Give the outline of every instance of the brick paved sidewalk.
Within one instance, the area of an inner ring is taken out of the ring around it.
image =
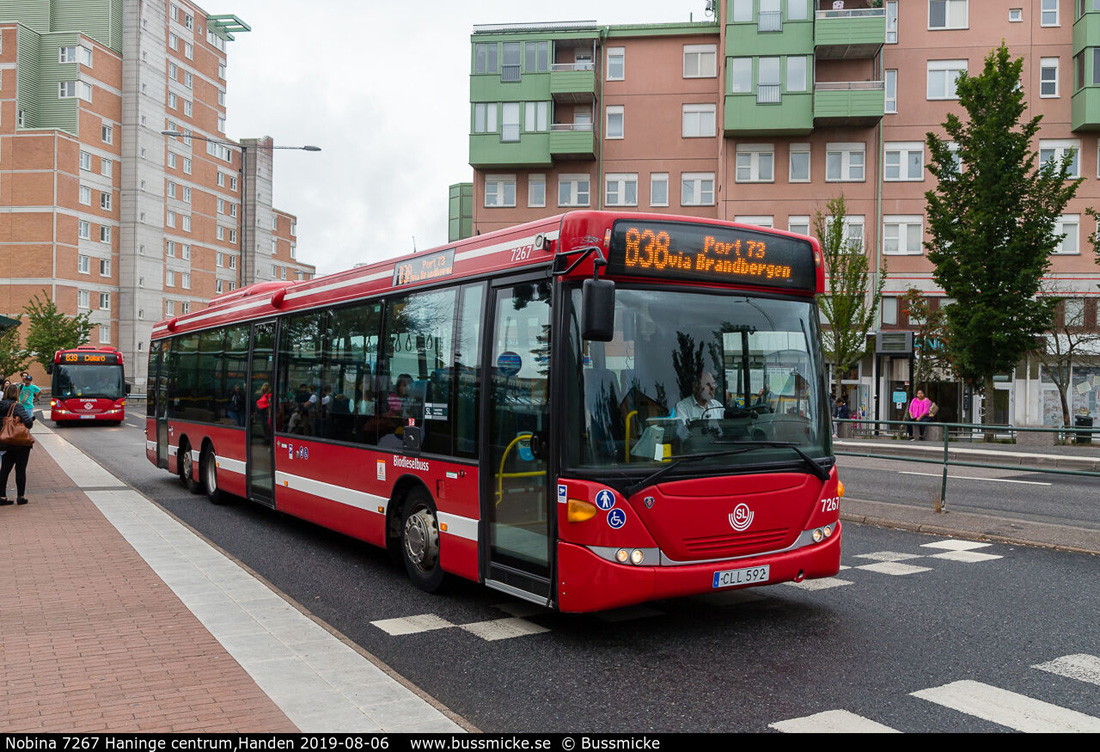
[[[298,729],[152,570],[41,446],[32,450],[28,470],[28,505],[0,507],[0,732],[292,732]],[[8,481],[14,497],[14,476]]]

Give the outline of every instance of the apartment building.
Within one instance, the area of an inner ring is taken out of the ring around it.
[[[922,243],[928,239],[924,193],[934,187],[924,141],[928,131],[940,133],[948,112],[960,112],[954,82],[961,71],[978,74],[988,53],[1004,40],[1014,56],[1024,58],[1023,84],[1031,115],[1044,116],[1035,148],[1043,161],[1074,153],[1075,172],[1086,179],[1057,225],[1063,236],[1047,283],[1069,299],[1058,316],[1079,332],[1100,331],[1099,274],[1087,238],[1096,226],[1084,213],[1100,196],[1100,0],[715,0],[705,3],[705,20],[691,23],[603,26],[593,22],[476,26],[471,37],[469,152],[474,181],[453,186],[449,204],[453,239],[577,208],[612,208],[727,219],[808,234],[828,200],[843,195],[847,203],[846,235],[888,272],[873,351],[854,373],[843,374],[843,390],[868,418],[897,419],[896,394],[912,392],[912,331],[917,327],[900,300],[908,289],[917,288],[937,307],[951,303],[936,285]],[[992,406],[999,421],[1027,425],[1062,423],[1056,391],[1036,361],[999,376]],[[1100,359],[1084,355],[1074,367],[1072,411],[1100,418]],[[932,388],[946,420],[976,419],[974,399],[961,385],[945,381]]]
[[[233,15],[211,15],[195,4],[179,0],[146,3],[123,0],[0,0],[0,278],[0,312],[16,316],[33,296],[48,297],[68,316],[88,312],[93,323],[91,343],[118,346],[127,361],[127,378],[140,394],[145,386],[147,341],[154,322],[204,307],[213,296],[256,281],[281,278],[269,262],[274,215],[281,217],[288,248],[293,242],[294,217],[271,208],[272,154],[270,138],[233,142],[225,133],[228,42],[250,27]],[[295,278],[314,276],[315,268],[292,259],[287,260]],[[246,219],[267,228],[246,234]]]

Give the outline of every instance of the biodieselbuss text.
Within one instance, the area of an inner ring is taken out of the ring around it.
[[[833,453],[816,299],[825,285],[820,249],[814,238],[733,223],[678,216],[579,211],[463,240],[444,247],[301,282],[263,282],[216,297],[207,308],[155,324],[150,345],[146,430],[148,459],[215,503],[241,497],[390,550],[418,588],[435,592],[449,576],[465,578],[544,606],[570,612],[594,611],[672,597],[831,576],[839,570],[841,530],[837,500],[843,495]]]

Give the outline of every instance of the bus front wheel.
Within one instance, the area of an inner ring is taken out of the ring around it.
[[[194,464],[191,457],[190,445],[185,443],[180,445],[177,456],[177,462],[179,466],[179,476],[183,484],[190,493],[197,494],[202,491],[202,484],[195,478],[194,471]]]
[[[426,592],[436,592],[443,584],[444,574],[439,562],[440,546],[438,521],[435,506],[429,494],[422,489],[418,489],[409,494],[404,506],[401,531],[401,551],[407,572],[416,586]]]

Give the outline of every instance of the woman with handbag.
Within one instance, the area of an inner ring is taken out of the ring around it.
[[[4,389],[3,398],[0,402],[0,415],[3,419],[3,425],[0,431],[0,450],[4,450],[0,468],[0,506],[15,504],[26,505],[26,470],[33,441],[28,429],[33,425],[34,417],[19,404],[19,387],[15,384],[10,384]],[[14,467],[16,476],[17,498],[14,502],[6,497],[8,477]]]

